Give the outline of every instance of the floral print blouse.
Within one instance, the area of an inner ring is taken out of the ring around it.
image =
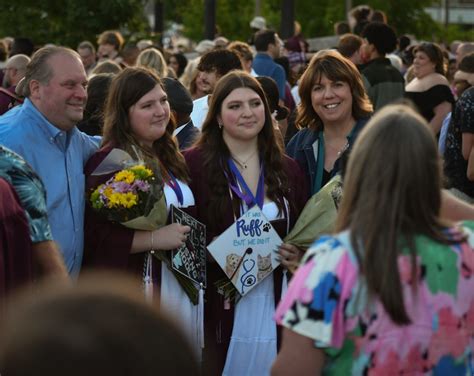
[[[411,288],[411,257],[407,249],[399,255],[398,265],[406,309],[412,324],[401,326],[394,324],[377,298],[369,300],[366,286],[360,273],[357,259],[350,243],[349,231],[333,236],[325,236],[316,241],[306,254],[276,312],[275,319],[282,325],[299,334],[314,340],[315,347],[321,348],[326,353],[325,375],[473,375],[474,365],[472,357],[474,342],[474,222],[466,222],[460,227],[455,227],[445,230],[454,244],[444,245],[424,236],[416,236],[418,286],[416,292]]]

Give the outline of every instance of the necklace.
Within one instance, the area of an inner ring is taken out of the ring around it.
[[[243,169],[247,169],[248,167],[247,163],[256,155],[257,152],[257,148],[246,160],[242,161],[235,156],[231,154],[232,159],[236,162],[237,162],[239,166]]]
[[[327,145],[332,149],[337,152],[337,155],[338,157],[348,148],[349,144],[346,140],[346,142],[343,146],[343,147],[339,149],[340,148],[336,147],[330,143],[326,140],[326,145]]]

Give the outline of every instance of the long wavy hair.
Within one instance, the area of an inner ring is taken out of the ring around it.
[[[351,89],[353,99],[352,110],[352,115],[355,120],[368,117],[372,114],[373,108],[364,87],[361,75],[355,65],[349,60],[336,51],[330,50],[322,50],[315,55],[311,60],[309,65],[301,77],[299,85],[299,93],[301,101],[297,111],[297,116],[296,123],[299,128],[303,128],[307,127],[318,131],[322,129],[324,125],[321,119],[313,108],[311,97],[312,90],[315,84],[320,82],[322,75],[326,76],[329,80],[346,82]]]
[[[415,236],[422,235],[443,243],[451,243],[443,231],[449,224],[440,220],[441,192],[441,165],[434,136],[425,120],[411,108],[403,105],[390,105],[379,111],[370,121],[358,137],[351,154],[344,182],[344,193],[336,224],[336,232],[350,229],[351,241],[359,262],[361,272],[365,279],[370,295],[379,298],[390,317],[397,324],[409,324],[410,320],[404,305],[402,288],[398,268],[398,256],[402,253],[402,249],[408,249],[411,256],[412,273],[411,278],[415,292],[417,281],[417,269]]]
[[[145,68],[136,67],[132,68],[126,68],[113,79],[107,100],[104,116],[103,146],[111,145],[119,147],[128,152],[132,156],[136,155],[134,149],[139,150],[145,158],[157,159],[162,168],[162,173],[166,178],[168,169],[178,178],[184,181],[189,181],[187,169],[184,158],[180,152],[176,141],[173,135],[175,124],[174,118],[171,116],[165,132],[162,137],[154,142],[151,149],[141,145],[133,134],[129,118],[129,109],[145,95],[158,85],[164,90],[161,80],[154,72]]]
[[[248,88],[258,94],[264,104],[265,112],[265,119],[264,126],[258,135],[258,149],[265,166],[265,183],[267,187],[267,196],[276,203],[281,214],[284,207],[284,198],[288,191],[288,179],[283,167],[283,148],[276,138],[269,107],[264,91],[256,79],[243,71],[232,71],[221,78],[218,82],[212,95],[207,116],[203,124],[201,136],[195,146],[201,150],[204,156],[204,166],[211,191],[210,212],[216,215],[209,216],[218,221],[224,208],[229,195],[229,188],[225,173],[231,177],[231,173],[226,162],[230,156],[230,152],[223,138],[222,131],[219,126],[217,118],[221,111],[223,102],[233,90],[240,88]]]

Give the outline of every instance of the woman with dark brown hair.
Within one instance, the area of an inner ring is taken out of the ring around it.
[[[188,63],[188,61],[184,54],[180,53],[174,53],[169,57],[168,66],[173,69],[176,74],[176,77],[179,79],[182,75]]]
[[[441,167],[435,138],[425,120],[412,109],[401,105],[389,105],[376,114],[358,137],[351,154],[344,182],[344,194],[339,212],[334,235],[322,237],[308,250],[276,312],[276,320],[285,327],[282,348],[273,367],[273,375],[304,374],[349,375],[430,374],[470,374],[472,370],[474,299],[474,222],[468,222],[456,225],[440,217],[441,203]]]
[[[289,142],[286,149],[288,155],[296,160],[306,173],[307,179],[310,184],[309,188],[312,194],[318,192],[340,169],[338,160],[343,151],[354,142],[357,135],[367,121],[372,111],[372,106],[365,91],[361,76],[355,65],[336,51],[324,50],[315,55],[300,80],[299,93],[301,100],[296,121],[297,126],[301,129]]]
[[[170,107],[161,81],[155,73],[143,68],[127,68],[115,77],[111,85],[105,111],[104,132],[101,149],[93,155],[87,163],[85,168],[87,193],[93,190],[113,176],[114,172],[102,175],[93,174],[97,168],[109,155],[115,149],[123,150],[136,160],[143,160],[146,166],[152,168],[158,164],[165,183],[163,188],[168,211],[172,205],[190,210],[194,205],[194,197],[188,185],[189,178],[185,161],[172,134],[174,130],[174,122],[170,116]],[[88,267],[127,270],[143,275],[145,266],[149,264],[148,251],[165,252],[175,249],[184,244],[190,228],[176,223],[163,226],[153,231],[134,230],[108,220],[92,208],[90,202],[86,199],[84,267]],[[183,330],[197,350],[200,351],[199,339],[198,307],[193,305],[167,266],[152,257],[152,279],[159,288],[160,301],[163,307],[179,320]]]
[[[103,122],[105,103],[110,85],[115,74],[109,73],[102,73],[94,75],[89,79],[87,87],[87,101],[84,110],[84,118],[76,125],[81,131],[90,135],[102,135]]]
[[[446,71],[445,67],[443,54],[441,49],[436,43],[422,43],[414,48],[413,72],[416,77],[408,83],[405,88],[405,96],[413,102],[422,116],[428,121],[431,128],[436,136],[440,131],[443,120],[452,109],[454,102],[454,97],[451,91],[448,80],[445,75]]]
[[[197,218],[207,226],[208,242],[222,233],[250,208],[257,204],[282,238],[292,227],[307,198],[306,183],[300,168],[292,159],[284,156],[281,144],[277,142],[271,114],[265,94],[256,79],[242,71],[232,71],[219,80],[213,93],[208,114],[202,128],[202,136],[193,148],[185,152],[191,178],[190,186],[196,199]],[[285,278],[282,267],[277,267],[268,278],[264,279],[236,304],[234,300],[228,300],[218,293],[215,282],[227,277],[214,260],[210,259],[208,263],[205,314],[205,339],[204,374],[268,374],[272,360],[277,354],[277,329],[271,318],[275,303],[279,300]],[[279,252],[284,267],[300,258],[296,247],[281,247]]]

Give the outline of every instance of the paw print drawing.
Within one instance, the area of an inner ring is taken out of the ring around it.
[[[265,232],[269,232],[269,231],[271,227],[269,223],[267,223],[263,225],[263,231]]]

